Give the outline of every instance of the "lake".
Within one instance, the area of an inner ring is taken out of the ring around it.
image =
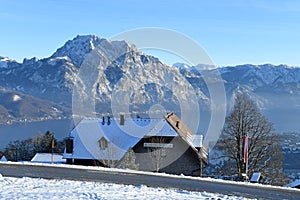
[[[38,122],[22,123],[15,124],[11,125],[1,125],[0,128],[0,149],[3,149],[2,150],[6,147],[9,142],[17,140],[23,140],[31,138],[37,136],[37,133],[40,132],[43,134],[48,130],[52,133],[54,133],[55,138],[59,140],[61,140],[68,136],[72,128],[74,127],[72,119],[65,119],[61,120],[50,120]]]

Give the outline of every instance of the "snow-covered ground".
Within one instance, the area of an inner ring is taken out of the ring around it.
[[[119,173],[132,174],[147,175],[164,177],[168,177],[180,179],[200,180],[201,181],[220,183],[224,183],[232,185],[239,185],[250,186],[254,187],[267,189],[282,190],[298,191],[298,189],[277,186],[258,184],[259,183],[242,182],[238,182],[234,181],[226,180],[211,178],[194,177],[182,175],[177,175],[162,173],[158,173],[145,171],[141,171],[128,169],[108,168],[97,166],[89,166],[73,165],[54,163],[46,163],[48,162],[43,163],[27,162],[29,161],[13,162],[9,161],[3,162],[0,161],[3,165],[7,164],[8,165],[12,165],[10,164],[17,165],[38,166],[51,167],[64,168],[77,169],[88,170],[103,171]]]
[[[245,199],[247,198],[233,196],[229,196],[222,194],[203,192],[188,191],[177,189],[155,188],[142,185],[138,186],[107,183],[83,181],[59,180],[51,180],[25,177],[21,178],[3,177],[0,174],[0,199],[51,199],[133,199],[211,199]],[[77,169],[114,172],[118,173],[148,175],[174,178],[179,179],[189,179],[209,182],[224,183],[231,185],[242,185],[261,188],[277,190],[284,190],[297,191],[297,189],[279,187],[267,185],[228,181],[209,178],[191,177],[181,175],[173,175],[161,173],[145,172],[126,169],[118,169],[98,167],[58,164],[23,162],[1,162],[2,165],[20,165],[39,166]]]
[[[143,185],[139,186],[115,184],[109,183],[101,183],[81,181],[61,180],[51,180],[25,177],[21,178],[3,177],[0,176],[0,199],[148,199],[201,199],[245,199],[245,198],[202,192],[194,192],[181,190],[149,187]]]

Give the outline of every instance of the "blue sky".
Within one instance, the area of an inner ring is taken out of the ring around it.
[[[191,38],[204,48],[215,64],[223,66],[248,63],[257,64],[269,63],[276,64],[281,63],[300,67],[300,1],[294,0],[241,0],[237,1],[231,0],[212,0],[208,1],[200,0],[188,0],[184,1],[174,0],[147,1],[137,0],[120,1],[76,0],[0,0],[0,56],[6,56],[21,62],[24,57],[29,58],[35,56],[41,58],[50,56],[54,51],[68,40],[79,34],[92,34],[107,38],[124,31],[137,28],[148,27],[157,27],[175,30],[184,34]],[[170,56],[170,60],[166,59],[167,62],[177,62]]]

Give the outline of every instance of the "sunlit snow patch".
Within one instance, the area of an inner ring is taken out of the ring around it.
[[[12,99],[14,103],[15,102],[20,101],[22,98],[18,95],[13,95]]]

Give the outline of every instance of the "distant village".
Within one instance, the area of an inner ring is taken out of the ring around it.
[[[283,133],[280,135],[281,137],[282,148],[283,152],[290,153],[300,153],[300,140],[299,133],[295,132],[286,132],[288,133]]]

